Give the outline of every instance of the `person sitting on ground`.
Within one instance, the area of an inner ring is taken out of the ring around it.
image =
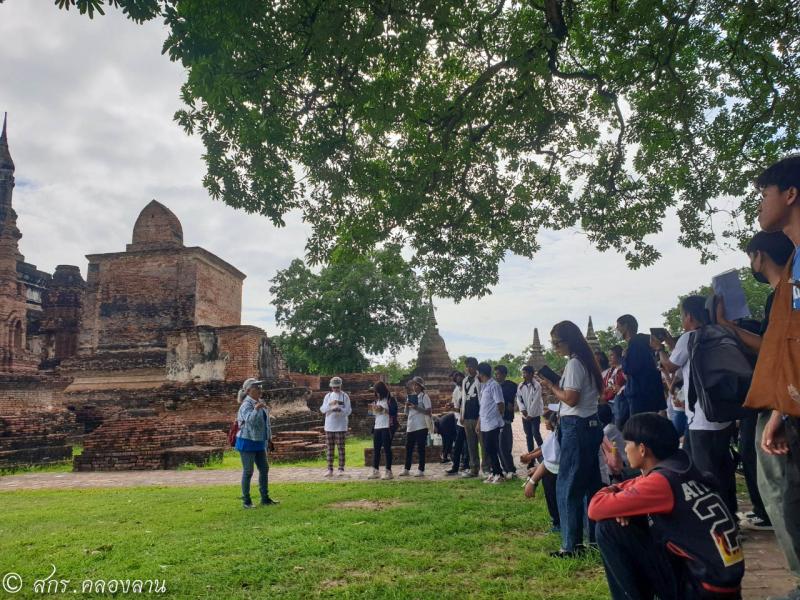
[[[243,508],[247,509],[254,508],[250,494],[250,486],[255,464],[259,473],[259,489],[262,505],[273,505],[279,503],[270,498],[268,491],[268,478],[269,466],[267,456],[267,448],[273,449],[268,406],[261,398],[261,381],[250,377],[244,383],[236,398],[240,404],[237,415],[237,421],[239,429],[236,436],[235,449],[239,451],[243,469],[241,483]]]
[[[543,487],[548,511],[551,518],[551,533],[560,533],[560,521],[556,491],[556,486],[558,474],[560,450],[556,432],[558,421],[558,405],[553,405],[554,410],[549,411],[545,419],[545,426],[550,433],[540,446],[536,449],[522,457],[522,462],[530,464],[534,459],[541,459],[540,463],[528,471],[528,477],[524,489],[526,497],[533,498],[539,482],[541,482]]]
[[[505,400],[501,386],[492,376],[492,367],[487,363],[483,362],[478,365],[477,371],[481,384],[481,389],[479,409],[479,417],[476,429],[480,434],[482,443],[491,467],[491,472],[483,483],[498,484],[505,481],[500,460],[500,436],[504,423],[503,416],[505,408]]]
[[[326,435],[326,447],[327,469],[325,477],[333,477],[333,459],[334,447],[338,447],[338,470],[337,474],[340,478],[345,476],[345,441],[348,428],[348,418],[352,411],[349,395],[342,390],[342,378],[334,377],[329,381],[330,391],[325,396],[320,410],[325,416],[324,430]]]
[[[405,477],[409,476],[412,463],[414,449],[417,448],[418,458],[418,470],[414,473],[414,477],[423,477],[425,473],[426,461],[426,450],[429,431],[429,421],[432,414],[432,405],[431,400],[425,390],[425,383],[422,377],[416,376],[410,381],[411,392],[407,397],[405,406],[407,417],[406,450],[404,470],[398,475]]]
[[[393,433],[391,427],[390,409],[393,399],[389,390],[384,382],[379,381],[374,384],[375,401],[369,406],[375,418],[373,433],[373,467],[368,479],[375,479],[379,478],[379,470],[381,451],[385,453],[385,469],[383,479],[392,479],[392,441]]]
[[[503,416],[504,424],[500,436],[500,459],[502,468],[506,479],[512,479],[517,478],[517,470],[513,456],[513,424],[516,405],[516,397],[518,389],[518,385],[507,378],[508,374],[508,369],[504,364],[499,364],[494,367],[495,380],[500,384],[505,402]]]
[[[625,451],[631,467],[642,470],[641,476],[602,489],[595,494],[589,505],[589,517],[597,522],[597,539],[613,599],[652,598],[683,600],[740,598],[744,564],[736,521],[722,500],[712,480],[698,471],[687,454],[679,448],[679,438],[670,421],[654,412],[631,416],[624,429]]]

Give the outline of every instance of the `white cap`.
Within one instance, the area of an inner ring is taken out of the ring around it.
[[[243,383],[241,388],[243,392],[247,393],[251,387],[252,387],[260,384],[264,382],[255,378],[247,378]]]
[[[334,387],[342,387],[342,380],[339,376],[331,378],[331,379],[329,383],[329,387],[333,388]]]

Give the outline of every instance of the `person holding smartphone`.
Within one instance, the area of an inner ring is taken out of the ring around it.
[[[240,454],[243,469],[242,473],[241,484],[243,508],[248,509],[254,508],[250,493],[251,478],[254,472],[254,466],[258,468],[259,476],[259,490],[261,498],[261,505],[274,505],[279,503],[270,498],[268,491],[268,477],[269,467],[267,457],[267,446],[271,451],[273,447],[271,440],[272,436],[269,419],[268,406],[261,398],[262,392],[260,386],[262,382],[254,378],[248,378],[243,384],[237,398],[240,405],[237,415],[239,430],[236,437],[235,448]]]
[[[414,473],[414,477],[423,477],[425,472],[427,439],[429,431],[428,422],[432,414],[432,404],[430,398],[425,391],[425,383],[421,377],[416,376],[410,381],[412,393],[407,396],[407,400],[405,405],[407,417],[406,455],[404,469],[399,475],[403,477],[409,476],[411,467],[414,449],[417,449],[419,463],[418,470]]]
[[[338,446],[338,477],[345,477],[345,441],[348,428],[348,418],[352,411],[349,395],[342,390],[342,378],[333,376],[329,384],[331,391],[325,395],[320,411],[325,415],[324,429],[326,436],[326,447],[327,469],[325,477],[333,477],[333,458],[334,448]]]
[[[392,403],[395,403],[395,416],[396,414],[396,403],[391,396],[388,388],[384,382],[380,381],[374,385],[374,391],[376,398],[370,406],[372,412],[375,418],[373,433],[373,467],[368,479],[377,479],[379,475],[379,469],[381,450],[385,452],[385,471],[382,478],[386,480],[392,479],[392,432],[390,423]]]
[[[599,462],[600,445],[603,439],[603,428],[597,414],[600,395],[603,389],[603,380],[599,366],[585,338],[577,325],[569,321],[563,321],[552,327],[551,342],[555,351],[569,358],[560,381],[557,385],[544,377],[539,380],[559,401],[559,442],[561,451],[556,491],[561,523],[562,545],[559,551],[552,553],[553,557],[566,558],[575,556],[584,550],[583,539],[583,529],[587,503],[602,485]],[[589,521],[589,543],[594,543],[594,524]]]

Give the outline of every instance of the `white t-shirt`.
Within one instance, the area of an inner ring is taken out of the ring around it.
[[[503,417],[498,408],[500,404],[504,405],[504,398],[500,384],[495,379],[490,379],[482,385],[480,396],[480,428],[483,433],[504,427],[504,422]]]
[[[727,428],[731,422],[716,423],[708,421],[699,402],[695,403],[693,412],[689,407],[688,396],[689,385],[691,374],[691,369],[689,351],[689,345],[693,332],[686,332],[678,340],[669,358],[671,363],[681,368],[681,371],[684,383],[683,388],[684,392],[685,412],[687,417],[689,430],[717,431]]]
[[[559,386],[565,390],[579,391],[580,397],[578,403],[573,408],[561,401],[559,416],[576,416],[584,418],[592,416],[597,413],[599,398],[599,392],[591,375],[579,360],[573,356],[567,363]]]
[[[412,405],[407,408],[407,432],[419,431],[428,427],[426,416],[426,414]],[[432,405],[429,396],[424,392],[418,394],[418,403],[421,408],[426,409],[431,409]]]
[[[454,385],[452,396],[452,406],[453,406],[456,419],[456,423],[458,427],[463,427],[461,415],[461,405],[462,401],[463,391],[460,385]]]
[[[375,422],[374,429],[388,429],[390,425],[389,410],[388,400],[383,398],[377,401],[377,405],[383,408],[384,412],[379,413],[375,412]]]
[[[352,412],[350,399],[347,393],[343,392],[330,392],[326,394],[321,407],[321,412],[326,415],[325,418],[324,430],[327,432],[340,432],[348,430],[348,417]],[[333,408],[340,408],[340,411],[334,411]]]
[[[555,432],[550,432],[544,440],[541,447],[542,453],[542,459],[545,467],[551,474],[558,474],[560,458],[560,446]]]

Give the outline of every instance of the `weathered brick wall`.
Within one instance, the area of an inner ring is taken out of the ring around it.
[[[195,316],[195,324],[200,325],[207,325],[217,327],[237,325],[241,324],[242,286],[242,279],[230,271],[210,262],[199,260],[196,263]]]
[[[57,408],[50,409],[31,407],[21,411],[1,411],[0,418],[0,467],[12,467],[53,463],[72,457],[72,448],[67,439],[74,428],[74,416],[67,411]]]
[[[91,353],[98,350],[109,350],[166,345],[165,335],[168,330],[192,326],[194,322],[195,300],[195,284],[194,273],[180,251],[164,252],[154,251],[93,255],[89,256],[86,299],[83,315],[84,329],[81,333],[81,353]]]

